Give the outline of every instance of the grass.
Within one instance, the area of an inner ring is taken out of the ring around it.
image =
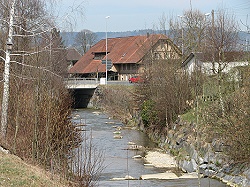
[[[195,109],[192,109],[190,110],[186,113],[181,115],[182,120],[186,121],[187,122],[191,122],[189,123],[195,122],[196,118],[196,114],[194,110]]]
[[[37,166],[34,166],[26,163],[18,157],[14,155],[8,154],[6,154],[0,151],[0,186],[3,187],[64,187],[69,186],[69,182],[62,180],[61,180],[57,177],[53,176],[54,180],[51,179],[51,174]]]

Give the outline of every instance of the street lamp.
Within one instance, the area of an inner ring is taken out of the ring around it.
[[[108,56],[107,58],[108,52],[107,54],[108,47],[107,49],[108,45],[107,47],[108,43],[107,36],[107,21],[110,17],[111,16],[107,16],[105,17],[106,21],[106,70],[105,83],[107,86],[108,73],[107,66]]]
[[[208,13],[204,14],[205,18],[204,22],[205,20],[205,32],[204,30],[205,38],[205,48],[206,46],[206,26],[207,22],[206,24],[206,19],[210,14],[211,13]]]
[[[182,18],[186,17],[184,16],[182,16],[178,15],[179,18],[181,18],[181,22],[182,32],[182,56],[183,58],[184,50],[184,37],[183,24]]]

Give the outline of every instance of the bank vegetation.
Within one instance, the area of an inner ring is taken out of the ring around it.
[[[56,175],[59,179],[73,181],[70,185],[77,186],[93,186],[94,181],[96,181],[101,168],[101,156],[96,154],[93,145],[87,135],[83,137],[82,133],[76,127],[72,120],[72,100],[71,95],[65,86],[63,81],[66,76],[68,63],[66,58],[67,52],[53,18],[48,10],[55,5],[42,0],[28,1],[15,1],[3,0],[0,5],[0,49],[1,75],[0,90],[0,95],[4,97],[0,101],[2,117],[4,113],[7,118],[7,124],[1,123],[1,129],[0,146],[27,162],[38,166],[51,173],[51,178]],[[21,176],[10,176],[5,183],[0,182],[1,186],[9,186],[13,183],[22,182]],[[16,169],[6,160],[1,160],[1,171],[8,172]],[[32,182],[33,178],[39,178],[36,174],[25,182]],[[7,101],[7,110],[5,113],[3,108],[6,106],[3,101]],[[37,183],[38,186],[44,186],[46,182]],[[10,52],[10,61],[7,60],[7,52]],[[11,155],[5,155],[6,159],[11,159]],[[3,68],[10,67],[9,73]],[[17,177],[14,182],[12,177]],[[6,90],[9,94],[3,94]],[[21,172],[20,168],[15,172]],[[50,3],[56,3],[52,0]],[[26,186],[30,185],[25,183]]]
[[[250,163],[250,141],[249,137],[250,131],[249,117],[250,111],[250,87],[249,83],[250,77],[250,66],[236,67],[229,72],[224,71],[227,66],[234,60],[227,55],[241,51],[242,56],[236,60],[249,62],[249,51],[245,51],[237,47],[238,45],[237,34],[238,30],[237,25],[233,17],[229,16],[225,11],[219,10],[217,16],[213,15],[212,19],[209,19],[199,11],[185,11],[181,24],[178,20],[170,19],[171,36],[176,43],[182,44],[183,34],[185,39],[184,45],[183,58],[178,60],[168,60],[154,59],[154,54],[149,53],[144,60],[145,64],[144,74],[140,75],[144,78],[142,83],[134,84],[133,89],[129,88],[105,88],[103,99],[105,106],[112,108],[109,112],[114,115],[120,115],[128,121],[130,120],[138,125],[154,139],[160,143],[163,137],[166,137],[168,132],[177,130],[176,125],[179,121],[184,120],[188,124],[194,124],[193,135],[194,141],[211,143],[213,141],[219,141],[223,148],[223,152],[229,163]],[[205,54],[206,57],[212,59],[212,63],[211,74],[204,73],[198,65],[192,72],[184,71],[181,67],[183,61],[188,55],[190,51],[195,51]],[[198,151],[203,143],[196,143]]]

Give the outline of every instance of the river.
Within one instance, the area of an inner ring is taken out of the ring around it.
[[[103,151],[104,155],[104,164],[105,168],[102,172],[98,183],[100,187],[153,187],[198,187],[198,179],[183,179],[161,180],[122,180],[116,181],[110,179],[117,178],[123,178],[127,175],[131,176],[137,179],[139,179],[141,175],[148,174],[152,174],[156,173],[165,172],[166,170],[161,169],[150,166],[144,166],[143,159],[134,159],[131,157],[143,153],[133,150],[128,150],[128,142],[133,142],[144,147],[155,148],[156,146],[145,134],[139,131],[123,128],[124,126],[121,122],[110,118],[106,115],[97,110],[87,109],[80,110],[73,110],[73,121],[77,123],[82,123],[86,124],[85,128],[86,132],[91,132],[94,144],[99,150]],[[201,187],[226,187],[226,185],[217,180],[206,178],[201,178]],[[115,139],[114,136],[115,127],[122,127],[121,132],[122,139]]]

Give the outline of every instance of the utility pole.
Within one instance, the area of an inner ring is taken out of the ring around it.
[[[105,79],[106,77],[105,81],[105,85],[107,85],[108,81],[107,78],[108,80],[108,72],[107,68],[108,54],[107,49],[108,51],[108,45],[107,30],[107,19],[111,18],[109,17],[111,16],[107,16],[105,17],[106,21],[106,70],[105,74],[106,72]]]
[[[184,55],[184,34],[183,21],[182,19],[186,17],[184,16],[182,16],[178,15],[179,18],[181,18],[181,29],[182,41],[182,45],[181,43],[182,49],[182,59]]]
[[[214,10],[211,11],[212,17],[212,39],[214,39]]]
[[[13,30],[14,14],[15,4],[15,0],[13,0],[10,12],[9,21],[9,27],[8,38],[6,44],[6,54],[4,72],[4,85],[3,90],[2,107],[1,126],[1,138],[6,139],[7,127],[8,111],[9,93],[9,79],[10,61],[10,56],[13,44],[12,42],[13,36]]]

